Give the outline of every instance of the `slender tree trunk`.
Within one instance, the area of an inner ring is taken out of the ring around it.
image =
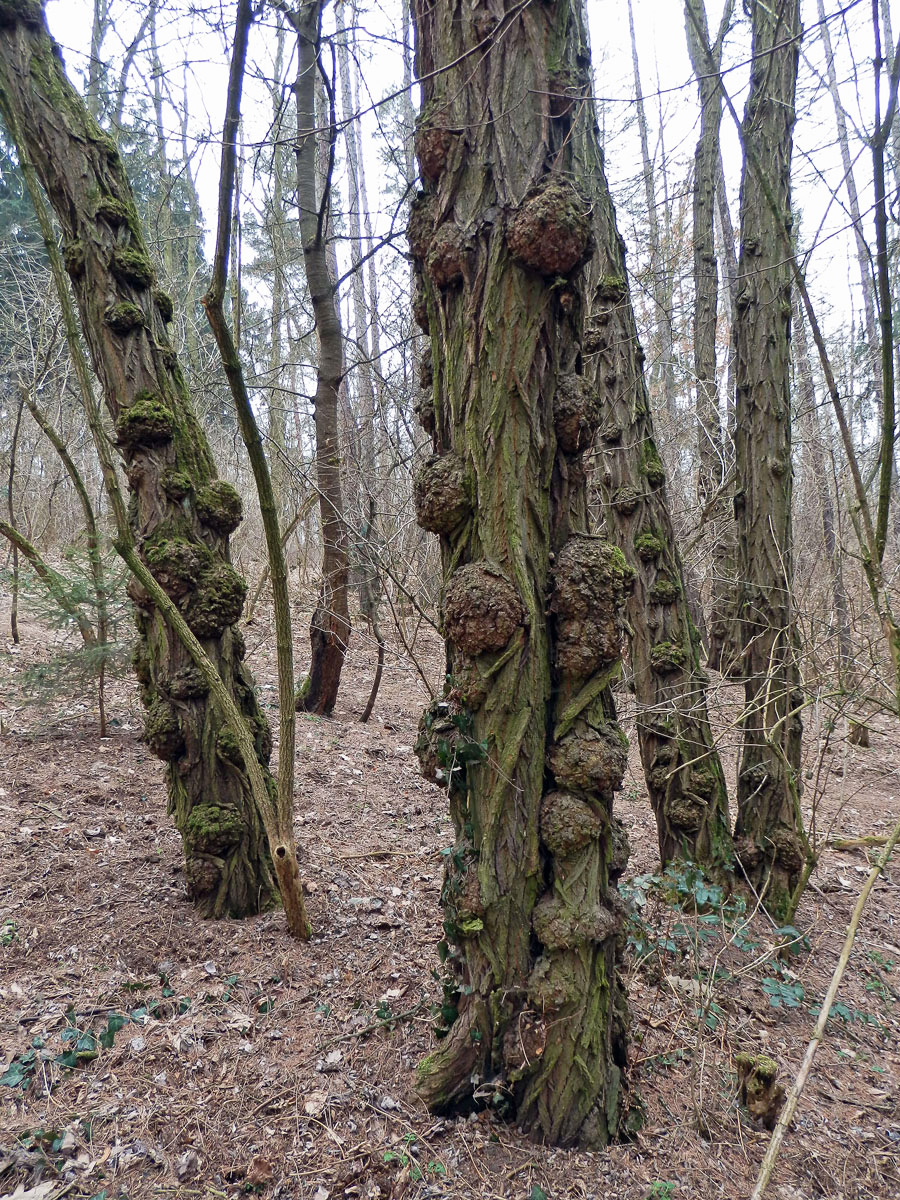
[[[725,778],[707,718],[706,681],[697,660],[699,639],[690,616],[683,573],[665,491],[665,472],[656,444],[633,311],[628,294],[624,247],[601,165],[596,166],[594,199],[597,275],[592,296],[593,311],[585,347],[597,372],[603,421],[599,433],[599,487],[605,507],[606,524],[636,575],[627,603],[631,658],[637,704],[637,729],[647,788],[656,818],[662,862],[683,857],[700,863],[717,874],[731,870],[732,852]]]
[[[295,91],[298,124],[297,189],[306,277],[315,316],[318,349],[317,382],[314,405],[316,444],[316,470],[322,531],[322,576],[317,604],[310,625],[311,660],[309,672],[297,694],[297,709],[327,715],[334,709],[351,628],[348,605],[349,562],[342,489],[338,395],[344,372],[342,335],[334,285],[328,268],[326,236],[330,178],[318,196],[316,162],[316,80],[322,8],[322,0],[309,0],[290,18],[298,36],[298,67]]]
[[[31,161],[61,224],[66,261],[94,368],[101,382],[131,491],[129,522],[142,561],[214,663],[254,739],[261,764],[267,761],[271,738],[243,661],[243,639],[237,627],[247,585],[230,564],[228,536],[240,520],[240,499],[231,487],[217,480],[207,440],[191,408],[186,386],[166,330],[172,302],[157,290],[126,175],[114,142],[99,128],[65,78],[57,48],[48,35],[39,3],[0,7],[0,109],[21,156]],[[184,840],[188,890],[203,915],[245,915],[270,905],[276,892],[262,822],[236,740],[168,616],[164,617],[141,583],[130,584],[139,638],[134,661],[147,711],[144,736],[151,750],[166,762],[170,809]]]
[[[76,491],[83,514],[88,556],[94,592],[96,611],[96,643],[101,652],[97,670],[99,721],[99,735],[102,739],[106,734],[105,687],[105,669],[109,619],[107,584],[103,562],[103,544],[95,512],[83,479],[66,446],[63,438],[33,400],[26,396],[25,401],[33,418],[56,451]]]
[[[24,405],[24,396],[20,393],[10,443],[9,469],[7,479],[7,506],[10,528],[16,530],[16,524],[14,496],[17,450]],[[18,624],[19,576],[19,546],[15,540],[11,540],[11,552],[12,566],[10,584],[10,633],[13,644],[18,645],[20,641]]]
[[[641,149],[643,181],[648,212],[650,285],[649,291],[654,303],[654,324],[656,335],[650,375],[650,386],[655,397],[658,388],[662,398],[662,407],[673,424],[676,417],[675,404],[673,304],[674,275],[668,246],[664,245],[660,231],[653,163],[649,148],[649,132],[640,73],[634,22],[632,0],[628,0],[628,12],[635,94],[635,105]]]
[[[716,362],[718,303],[718,279],[715,233],[716,192],[721,164],[720,137],[722,98],[718,74],[724,40],[733,16],[733,0],[726,4],[716,41],[710,45],[704,0],[685,0],[686,32],[693,70],[697,78],[701,105],[701,124],[694,162],[693,223],[693,268],[695,295],[694,349],[697,407],[698,466],[697,485],[698,505],[707,525],[706,556],[710,566],[707,664],[713,670],[722,670],[729,625],[734,615],[734,549],[733,518],[725,485],[729,464],[721,428]]]
[[[623,777],[627,747],[616,723],[609,683],[619,667],[619,610],[628,567],[616,549],[588,534],[583,452],[589,447],[597,362],[581,355],[590,279],[590,181],[582,177],[597,157],[586,33],[581,5],[532,5],[489,13],[439,0],[415,0],[416,66],[424,100],[415,139],[424,190],[413,204],[408,235],[423,298],[417,319],[430,330],[434,376],[431,409],[422,412],[436,451],[415,477],[418,523],[441,536],[444,622],[451,687],[423,716],[417,748],[424,772],[447,785],[457,842],[447,858],[444,891],[445,1017],[452,1023],[439,1048],[419,1065],[418,1088],[432,1109],[487,1103],[550,1143],[603,1145],[620,1131],[624,1107],[625,1007],[616,961],[622,909],[613,883],[625,866],[624,844],[612,817],[612,797]]]
[[[790,169],[800,31],[799,0],[751,1],[753,71],[742,133],[745,158],[741,202],[741,248],[736,323],[736,516],[738,528],[745,689],[735,845],[744,872],[776,919],[788,920],[808,850],[800,811],[801,691],[796,655],[796,632],[792,590],[790,343],[791,307],[791,268],[783,242],[786,215],[791,211]]]
[[[834,504],[828,484],[822,440],[821,421],[817,404],[811,363],[802,316],[795,301],[792,307],[793,334],[799,408],[806,414],[809,427],[809,449],[811,470],[821,511],[823,542],[831,576],[831,599],[834,618],[837,627],[838,681],[842,688],[852,687],[852,643],[848,602],[843,578],[841,556],[837,542]]]

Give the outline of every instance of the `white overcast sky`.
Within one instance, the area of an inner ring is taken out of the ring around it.
[[[698,107],[686,47],[681,0],[633,0],[642,78],[655,153],[660,153],[660,115],[672,190],[683,189],[696,138]],[[795,206],[802,210],[802,231],[808,241],[818,229],[818,250],[810,275],[824,302],[846,310],[854,269],[845,213],[830,195],[842,175],[834,144],[834,117],[827,97],[821,97],[809,113],[801,100],[795,136]],[[629,199],[638,193],[639,145],[633,128],[622,129],[633,109],[634,88],[626,0],[588,0],[597,94],[604,104],[608,167],[624,236],[631,241],[635,226]],[[222,38],[195,28],[185,43],[186,21],[160,17],[160,48],[162,60],[174,68],[186,55],[191,59],[190,110],[198,138],[212,136],[212,143],[201,151],[200,191],[211,228],[218,167],[215,139],[221,132],[228,50]],[[825,0],[842,79],[859,78],[860,106],[852,85],[843,95],[854,127],[871,120],[871,0]],[[47,13],[51,28],[62,46],[70,73],[77,75],[84,70],[89,45],[91,5],[89,0],[48,0]],[[725,77],[739,113],[745,100],[749,28],[738,3],[739,22],[730,39],[725,61],[735,69]],[[364,84],[374,101],[401,83],[399,57],[383,45],[374,49],[365,69]],[[103,51],[115,69],[146,8],[140,0],[112,0],[117,26]],[[802,0],[803,23],[808,32],[803,51],[810,63],[801,68],[803,92],[813,87],[822,59],[815,0]],[[400,0],[360,0],[360,24],[372,31],[394,33]],[[268,100],[254,105],[259,86],[247,78],[244,110],[247,141],[264,137],[269,110]],[[741,156],[732,123],[727,113],[722,121],[726,170],[736,206]],[[864,151],[856,163],[863,210],[871,203],[871,164]],[[722,0],[707,0],[710,28],[717,28]],[[138,63],[129,83],[134,90],[142,89],[147,63]],[[262,62],[265,35],[257,31],[251,51]],[[366,116],[367,143],[376,132],[375,115]],[[221,11],[218,3],[205,6],[211,15]],[[375,187],[370,183],[370,204],[376,205]],[[891,0],[894,10],[900,9],[900,0]],[[225,5],[226,22],[233,5]]]

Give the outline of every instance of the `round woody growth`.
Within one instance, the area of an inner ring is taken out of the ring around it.
[[[417,122],[415,137],[415,148],[422,178],[431,183],[436,183],[445,169],[448,158],[456,136],[453,132],[441,124],[435,111],[425,109],[420,115]]]
[[[588,248],[590,229],[588,206],[583,198],[571,184],[557,179],[545,184],[527,198],[510,223],[507,233],[507,243],[513,256],[523,264],[547,276],[566,275],[578,265]]]
[[[617,922],[614,914],[600,905],[577,910],[570,908],[557,896],[547,893],[537,904],[533,912],[532,921],[535,934],[544,947],[549,950],[571,949],[588,942],[603,942],[615,933]]]
[[[202,574],[197,582],[197,588],[185,604],[184,615],[192,632],[201,640],[218,637],[226,628],[239,620],[246,595],[246,582],[228,563],[214,562]]]
[[[537,961],[527,983],[527,993],[532,1002],[542,1011],[558,1011],[566,1005],[575,1001],[584,995],[584,981],[576,972],[572,963],[566,956],[554,955],[542,955]]]
[[[196,498],[196,507],[199,518],[207,526],[223,536],[230,534],[238,527],[243,517],[241,497],[233,486],[223,480],[215,480],[200,489]]]
[[[419,192],[411,204],[409,221],[407,228],[407,238],[413,257],[421,262],[425,259],[433,236],[435,220],[434,213],[434,204],[423,192]]]
[[[499,571],[482,563],[471,563],[460,568],[453,574],[447,587],[444,608],[444,632],[448,639],[459,649],[472,657],[500,650],[506,646],[515,631],[524,621],[524,609],[513,586]]]
[[[470,514],[471,506],[465,483],[464,463],[456,454],[449,453],[442,456],[436,455],[429,457],[421,466],[414,477],[413,493],[418,525],[427,531],[440,534],[449,534]]]
[[[430,325],[426,298],[421,283],[417,280],[412,300],[412,314],[416,323],[425,335],[430,334]]]
[[[550,767],[560,787],[579,791],[609,793],[621,787],[627,765],[627,739],[614,725],[596,729],[579,720],[574,729],[551,747],[548,755]]]
[[[158,394],[148,390],[142,390],[137,393],[131,405],[126,409],[122,410],[116,422],[117,442],[128,451],[132,451],[140,447],[163,444],[171,440],[173,436],[173,417],[171,411]]]
[[[540,816],[540,826],[541,840],[554,857],[565,857],[575,853],[603,834],[607,824],[606,815],[594,808],[582,797],[570,792],[554,791],[545,795],[541,801]]]
[[[143,740],[152,753],[164,761],[170,762],[179,756],[184,747],[184,739],[179,718],[173,708],[165,700],[157,699],[150,706],[145,715]]]
[[[616,661],[620,654],[620,619],[625,587],[633,575],[620,551],[598,538],[577,535],[570,538],[559,553],[554,572],[553,608],[557,616],[557,667],[561,673],[577,678],[587,678],[603,665]]]
[[[445,222],[435,233],[426,257],[426,265],[429,276],[436,287],[446,289],[461,281],[463,276],[464,256],[461,233],[453,222]]]
[[[600,409],[599,396],[581,375],[565,375],[559,378],[553,405],[554,425],[559,446],[567,454],[579,454],[590,446],[600,421]]]

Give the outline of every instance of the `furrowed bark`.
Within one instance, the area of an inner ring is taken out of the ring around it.
[[[65,260],[89,350],[116,433],[130,489],[128,524],[141,561],[169,598],[214,665],[245,724],[265,779],[271,738],[243,660],[243,639],[237,628],[246,588],[229,561],[228,536],[240,520],[240,500],[233,488],[217,479],[208,443],[190,405],[187,388],[166,331],[172,302],[157,290],[126,175],[115,144],[94,121],[66,79],[58,49],[48,34],[39,4],[0,0],[0,109],[11,134],[41,181],[62,228]],[[276,895],[263,826],[237,740],[178,633],[140,584],[130,585],[139,637],[134,662],[147,712],[144,736],[151,750],[165,761],[170,810],[184,840],[188,891],[203,916],[246,915],[270,906]]]
[[[446,1037],[418,1069],[418,1090],[434,1110],[490,1104],[550,1143],[604,1145],[623,1128],[626,1012],[617,963],[622,911],[614,885],[628,858],[624,838],[612,815],[612,793],[621,786],[627,744],[616,723],[609,683],[618,670],[622,594],[630,572],[620,552],[589,533],[583,452],[589,447],[598,362],[581,354],[591,284],[590,211],[597,132],[590,101],[589,49],[580,5],[471,8],[450,0],[413,5],[423,103],[415,140],[424,187],[413,206],[408,234],[420,288],[414,311],[432,341],[431,400],[419,409],[436,451],[415,479],[417,514],[422,527],[441,534],[449,688],[422,718],[417,749],[425,774],[447,785],[457,842],[447,856],[443,891]]]
[[[756,0],[751,4],[753,58],[750,89],[742,130],[745,159],[741,201],[741,247],[736,322],[736,474],[735,509],[738,528],[745,689],[735,845],[743,870],[776,920],[788,921],[809,850],[800,812],[801,690],[796,654],[796,631],[792,592],[790,346],[792,269],[782,241],[786,216],[791,210],[790,170],[800,29],[798,0],[779,0],[773,6]]]
[[[708,593],[708,666],[717,671],[728,665],[728,630],[734,615],[734,529],[727,488],[728,459],[720,421],[716,361],[716,344],[718,309],[718,276],[715,237],[716,192],[721,161],[720,130],[723,102],[718,74],[724,40],[733,16],[734,0],[725,5],[715,44],[710,43],[704,0],[685,0],[686,31],[692,66],[697,79],[701,106],[700,130],[694,160],[693,223],[693,265],[695,308],[693,337],[696,397],[698,469],[696,494],[701,512],[709,511],[706,526],[706,556],[710,566]]]
[[[348,605],[349,557],[343,505],[339,416],[339,391],[344,372],[342,335],[333,282],[328,267],[326,238],[329,180],[319,200],[316,178],[316,73],[318,69],[322,0],[311,0],[289,17],[298,38],[298,67],[295,88],[298,127],[297,162],[297,190],[300,228],[306,277],[315,318],[318,354],[314,417],[316,444],[316,470],[323,544],[322,577],[318,600],[310,625],[311,656],[309,673],[297,693],[297,709],[328,716],[334,709],[351,628]]]
[[[600,415],[596,444],[599,452],[598,487],[604,504],[606,526],[634,572],[635,580],[626,602],[641,759],[656,821],[662,862],[684,857],[699,863],[715,874],[728,874],[733,860],[725,779],[708,720],[705,676],[699,667],[699,638],[690,616],[683,573],[665,491],[665,472],[656,444],[635,320],[628,292],[625,252],[598,149],[592,146],[585,151],[592,174],[593,235],[597,248],[591,267],[591,316],[582,347],[596,378],[596,399]]]

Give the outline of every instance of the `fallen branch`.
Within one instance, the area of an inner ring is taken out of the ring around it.
[[[760,1200],[770,1180],[783,1138],[792,1119],[812,1065],[819,1044],[823,1038],[825,1027],[853,946],[864,907],[875,882],[887,863],[900,836],[900,820],[894,827],[878,860],[872,869],[860,893],[853,911],[840,956],[799,1071],[786,1099],[761,1166],[751,1200]]]

